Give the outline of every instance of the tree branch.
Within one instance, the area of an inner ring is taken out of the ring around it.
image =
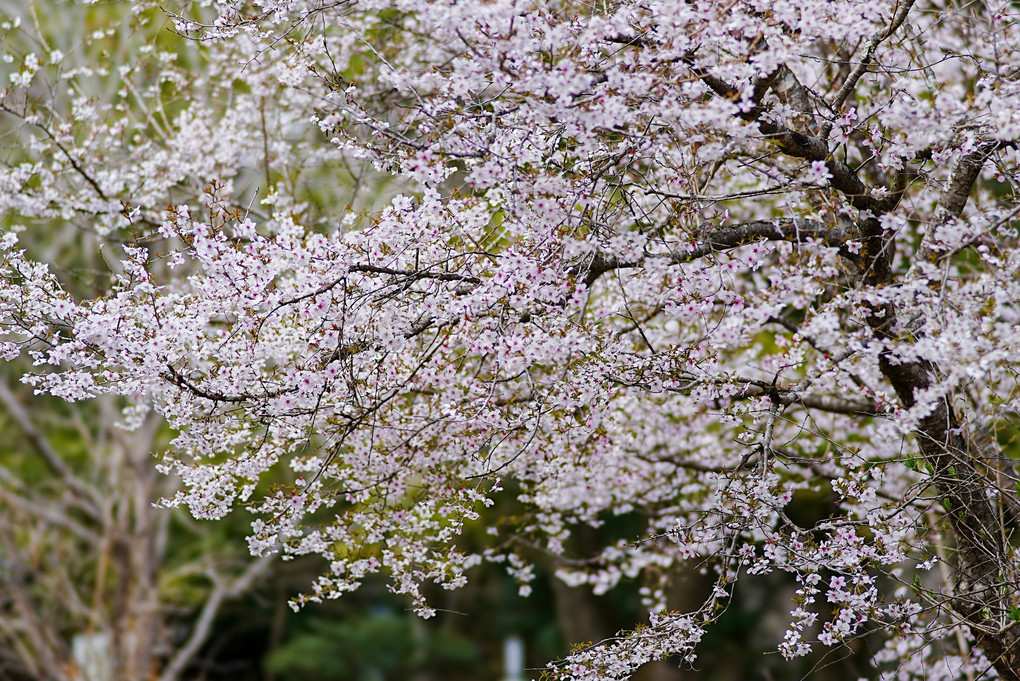
[[[259,558],[248,565],[242,573],[232,580],[225,581],[212,569],[209,576],[215,587],[205,602],[187,640],[177,651],[167,664],[158,681],[175,681],[182,676],[185,669],[207,640],[214,620],[224,600],[235,597],[250,589],[252,585],[267,569],[276,556],[268,555]]]
[[[28,442],[36,451],[48,467],[78,498],[82,509],[97,519],[101,515],[94,500],[99,496],[97,492],[87,486],[65,466],[59,454],[54,450],[49,441],[40,431],[32,420],[28,412],[10,388],[5,379],[0,381],[0,400],[9,415],[17,425]]]
[[[860,79],[870,66],[873,60],[875,51],[880,44],[894,33],[903,23],[914,4],[915,0],[906,0],[899,8],[889,26],[873,35],[867,44],[863,55],[858,63],[847,77],[831,103],[831,108],[836,111],[842,107],[848,96],[852,93]],[[822,129],[822,137],[827,138],[832,125],[828,122]]]
[[[942,192],[936,209],[923,238],[920,255],[927,260],[935,261],[940,254],[932,248],[932,240],[937,229],[962,215],[972,189],[989,157],[996,151],[1004,146],[1003,142],[995,141],[981,144],[974,150],[961,156],[951,172],[948,184]]]
[[[160,374],[163,379],[174,385],[195,395],[215,402],[244,403],[273,398],[298,391],[296,388],[288,388],[270,391],[266,391],[264,395],[258,396],[247,393],[242,393],[235,395],[229,395],[215,391],[203,389],[184,377],[172,364],[167,363],[167,371]]]
[[[827,138],[821,135],[810,136],[790,129],[778,123],[761,119],[766,109],[756,102],[749,110],[737,112],[736,116],[750,123],[755,123],[766,140],[772,142],[786,155],[810,161],[823,161],[831,176],[830,185],[846,196],[853,207],[863,211],[870,211],[876,215],[884,213],[896,206],[903,192],[892,190],[884,198],[878,199],[871,195],[871,188],[858,178],[854,169],[830,156]],[[741,100],[741,91],[694,64],[692,57],[685,60],[696,75],[717,95],[735,102]]]
[[[844,399],[822,395],[802,395],[792,391],[782,395],[781,403],[785,405],[798,405],[807,409],[854,416],[878,416],[886,413],[873,403]]]
[[[729,250],[758,241],[785,241],[799,243],[818,241],[827,246],[838,248],[841,256],[855,264],[859,264],[860,258],[846,247],[846,243],[856,236],[841,226],[831,227],[819,221],[796,218],[783,218],[772,220],[762,220],[703,229],[701,236],[702,240],[686,250],[678,249],[669,254],[650,254],[633,261],[622,260],[615,256],[596,253],[589,261],[583,281],[589,287],[603,274],[611,270],[642,267],[647,258],[668,258],[674,265],[693,261],[709,255]]]
[[[0,467],[0,498],[12,506],[20,508],[27,514],[44,520],[53,525],[63,527],[82,540],[87,543],[95,544],[100,541],[100,535],[89,528],[76,521],[65,513],[53,502],[37,501],[15,491],[11,485],[18,483],[16,477],[6,467]]]

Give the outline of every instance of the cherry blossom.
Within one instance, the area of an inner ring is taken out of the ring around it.
[[[241,506],[256,515],[248,545],[254,554],[322,555],[330,567],[294,604],[339,597],[379,570],[425,616],[432,614],[425,585],[458,588],[481,561],[503,564],[527,594],[534,547],[562,559],[561,580],[602,593],[623,579],[642,580],[650,619],[549,666],[551,679],[620,679],[652,659],[694,663],[698,644],[742,580],[782,571],[799,585],[779,652],[791,659],[880,628],[889,641],[873,660],[885,678],[924,678],[939,654],[944,678],[1020,678],[1018,566],[1012,529],[1020,518],[1015,434],[1020,398],[1020,244],[1017,233],[1020,23],[1011,5],[966,9],[950,2],[559,2],[222,0],[187,6],[171,17],[188,55],[142,52],[117,81],[135,109],[112,99],[51,104],[44,118],[11,94],[41,79],[84,79],[59,70],[72,56],[22,57],[0,110],[35,133],[23,163],[0,170],[0,209],[27,229],[6,232],[0,301],[6,358],[26,352],[37,368],[22,380],[68,400],[119,394],[132,414],[155,409],[179,435],[158,466],[184,482],[169,503],[214,520]],[[24,240],[35,224],[73,219],[110,244],[110,273],[92,294],[72,294],[67,279]],[[644,518],[644,532],[584,558],[566,555],[571,533],[623,513]],[[663,595],[664,579],[694,564],[717,580],[698,612],[674,612]],[[489,529],[490,546],[475,551],[460,540],[465,527],[487,521],[507,496],[528,510]],[[387,188],[346,208],[338,187],[342,166]],[[833,499],[830,515],[794,520],[797,501],[815,494]],[[172,115],[151,81],[180,93]],[[139,112],[163,110],[151,131]]]

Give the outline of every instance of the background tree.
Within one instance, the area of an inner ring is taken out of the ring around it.
[[[269,558],[247,560],[236,552],[215,549],[200,536],[190,540],[200,551],[170,547],[185,534],[180,518],[153,505],[169,487],[152,466],[152,451],[160,444],[161,422],[153,417],[129,434],[115,427],[121,416],[112,397],[104,398],[95,412],[66,407],[42,409],[41,399],[29,400],[0,383],[0,400],[5,410],[5,430],[12,444],[0,449],[0,509],[3,513],[0,585],[2,678],[62,679],[179,679],[214,635],[211,625],[225,600],[245,593],[270,564]]]
[[[28,352],[39,368],[25,382],[71,401],[113,392],[129,400],[129,425],[154,408],[178,434],[161,468],[180,476],[185,487],[170,501],[217,519],[239,503],[258,513],[248,544],[255,554],[322,555],[329,568],[296,603],[339,597],[379,570],[428,617],[423,583],[457,589],[480,561],[500,563],[529,591],[535,551],[561,556],[563,582],[604,592],[624,578],[644,579],[648,625],[576,651],[548,672],[562,678],[624,678],[652,659],[687,664],[740,585],[768,572],[787,572],[798,584],[780,653],[791,659],[880,630],[887,643],[872,659],[885,675],[921,679],[936,665],[947,676],[1020,678],[1016,470],[1018,244],[1016,139],[1020,136],[1020,39],[1015,8],[946,2],[849,2],[313,2],[264,0],[181,7],[174,28],[203,47],[192,65],[156,59],[157,79],[182,93],[159,153],[130,137],[129,91],[104,108],[75,106],[54,118],[69,132],[39,136],[30,163],[5,171],[6,210],[28,223],[55,205],[86,213],[94,230],[127,235],[107,286],[80,298],[18,246],[17,229],[5,236],[7,357]],[[300,198],[321,162],[339,166],[350,157],[412,184],[380,212],[345,210],[330,197],[313,208]],[[665,586],[680,563],[702,567],[715,581],[705,601],[684,612],[669,609]],[[572,536],[632,512],[643,526],[587,555],[568,556]],[[477,551],[460,537],[485,507],[510,500],[504,521],[489,525],[490,545]],[[43,59],[26,55],[4,102],[31,88]],[[293,469],[295,484],[266,489],[258,480],[281,463]],[[244,173],[262,159],[267,188],[257,201]],[[796,500],[829,495],[835,502],[817,514]],[[6,110],[37,126],[28,108]]]
[[[249,559],[239,547],[222,542],[228,528],[200,526],[154,505],[178,484],[155,471],[153,453],[165,448],[171,436],[163,420],[154,413],[141,417],[130,432],[122,427],[124,400],[114,395],[75,405],[38,395],[17,380],[27,365],[9,366],[0,379],[0,648],[0,679],[99,680],[109,679],[174,681],[192,671],[205,646],[216,637],[212,625],[225,602],[247,592],[272,563],[271,558]],[[149,88],[143,66],[135,84],[111,75],[111,62],[125,68],[135,50],[144,64],[159,40],[177,39],[153,25],[152,16],[130,14],[128,6],[0,3],[4,64],[16,64],[4,72],[5,95],[0,106],[5,181],[19,175],[26,182],[15,191],[6,186],[3,201],[26,201],[34,205],[35,226],[22,243],[54,268],[73,296],[92,296],[105,285],[104,246],[119,243],[121,236],[100,237],[102,220],[87,194],[99,191],[69,145],[76,131],[59,122],[69,107],[102,107],[117,87]],[[85,182],[84,199],[70,187],[66,196],[40,179],[58,177],[63,168]],[[147,127],[137,141],[159,146],[159,132]],[[13,82],[36,69],[29,86]],[[5,229],[18,212],[4,213]],[[42,63],[26,55],[42,54]]]

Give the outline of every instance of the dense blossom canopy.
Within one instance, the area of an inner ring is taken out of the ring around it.
[[[37,367],[24,381],[71,401],[111,392],[126,398],[125,428],[155,408],[179,434],[160,466],[185,482],[175,499],[201,518],[218,518],[240,504],[257,514],[249,541],[253,553],[321,554],[330,567],[298,602],[335,598],[380,570],[428,616],[424,583],[456,589],[482,560],[503,563],[526,592],[533,573],[528,551],[566,552],[575,529],[622,513],[643,517],[644,532],[567,562],[560,579],[602,592],[626,577],[645,579],[650,621],[550,666],[556,679],[623,679],[650,659],[689,663],[738,582],[766,572],[789,572],[799,586],[779,652],[791,659],[881,628],[888,643],[873,659],[888,678],[1020,678],[1017,427],[1020,404],[1020,171],[1020,13],[1010,4],[946,0],[428,1],[206,0],[173,14],[173,29],[190,40],[185,55],[149,50],[118,63],[83,46],[42,45],[17,56],[0,108],[26,141],[19,160],[0,167],[0,208],[7,217],[0,303],[8,359],[28,352]],[[34,226],[72,219],[109,243],[111,275],[97,277],[92,294],[72,294],[67,278],[22,243]],[[403,190],[380,208],[334,202],[343,164],[401,179]],[[697,612],[671,612],[663,594],[671,573],[690,565],[708,567],[717,585]],[[831,513],[805,521],[786,512],[796,497],[832,495]],[[466,525],[488,518],[489,547],[460,539]],[[514,516],[496,524],[489,506],[514,496]],[[259,483],[280,466],[293,470],[289,486]],[[86,99],[84,83],[106,78],[112,93]],[[152,21],[159,13],[136,2],[135,21]]]

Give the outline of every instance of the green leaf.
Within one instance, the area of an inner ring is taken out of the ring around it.
[[[1020,608],[1016,605],[1011,605],[1010,610],[1008,614],[1009,619],[1015,622],[1020,620]]]
[[[948,498],[944,498],[941,503],[942,503],[942,505],[946,511],[950,511],[952,508],[952,503]]]

